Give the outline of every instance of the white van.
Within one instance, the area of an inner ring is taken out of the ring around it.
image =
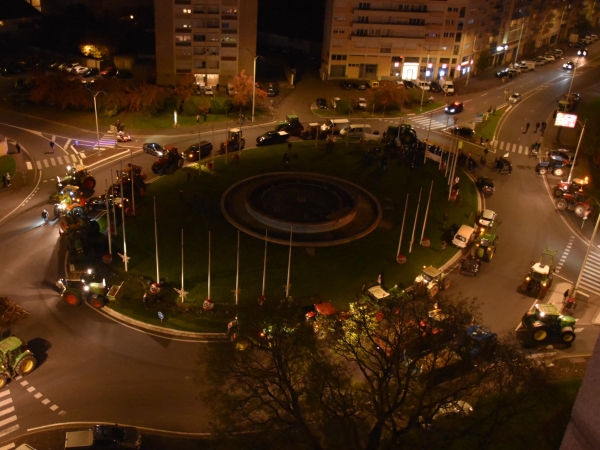
[[[341,119],[331,119],[324,123],[321,127],[321,132],[326,133],[331,133],[333,129],[333,134],[338,134],[341,129],[350,125],[349,120],[343,118]]]
[[[446,81],[443,87],[443,89],[447,95],[452,95],[455,93],[454,86],[452,81]]]
[[[518,63],[519,67],[523,70],[525,70],[530,71],[535,70],[536,63],[533,61],[520,61],[522,62]]]
[[[371,125],[367,124],[351,124],[339,130],[340,137],[341,136],[353,138],[360,138],[365,136],[365,134],[371,134],[372,130],[371,129]]]
[[[416,87],[420,89],[428,91],[429,89],[430,91],[430,84],[428,81],[424,81],[419,79],[415,79],[413,82]]]
[[[368,83],[370,88],[372,89],[379,88],[380,84],[379,81],[375,80],[370,80]]]
[[[459,248],[464,248],[470,243],[473,238],[476,230],[472,227],[467,225],[462,225],[458,231],[455,235],[452,240],[452,244]]]

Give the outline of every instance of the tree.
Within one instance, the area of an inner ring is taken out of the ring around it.
[[[222,350],[209,362],[207,375],[222,384],[219,394],[209,396],[222,426],[265,431],[286,436],[314,449],[343,447],[367,449],[398,448],[415,439],[425,442],[430,437],[423,434],[439,410],[449,403],[467,399],[471,402],[489,392],[508,393],[486,398],[498,418],[513,403],[504,401],[533,379],[543,380],[543,371],[511,343],[491,338],[481,342],[471,339],[466,331],[477,314],[476,304],[462,299],[443,299],[443,311],[426,298],[416,298],[402,291],[397,291],[382,304],[365,297],[351,305],[349,313],[319,318],[312,326],[303,325],[299,311],[293,307],[246,317],[246,325],[239,328],[239,338],[250,344],[245,352],[234,352],[224,357]],[[471,420],[453,425],[452,436],[470,432]]]
[[[134,87],[126,86],[124,94],[124,100],[130,112],[138,112],[144,110],[149,110],[154,112],[161,111],[164,107],[165,100],[167,96],[165,89],[156,85],[145,83],[143,83]]]
[[[252,103],[254,77],[248,76],[243,69],[239,75],[234,76],[231,81],[231,89],[234,93],[231,100],[234,106],[234,107],[242,109]],[[267,93],[258,87],[255,87],[255,101],[260,104],[267,97]]]
[[[387,111],[396,110],[400,108],[407,98],[405,89],[396,85],[392,82],[381,82],[379,88],[373,89],[369,92],[369,97],[370,103],[372,103],[377,111]]]
[[[490,66],[492,59],[491,52],[487,49],[483,49],[479,54],[479,56],[475,64],[475,66],[478,72],[486,69]]]

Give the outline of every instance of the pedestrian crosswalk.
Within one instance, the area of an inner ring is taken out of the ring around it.
[[[28,170],[33,170],[34,166],[39,170],[46,169],[59,166],[77,164],[81,164],[86,157],[85,153],[81,152],[78,153],[52,157],[41,160],[35,160],[32,162],[27,161],[26,164]]]
[[[19,426],[17,422],[17,416],[15,413],[15,409],[11,395],[10,389],[6,389],[0,392],[0,438],[18,430]]]
[[[502,141],[493,141],[491,146],[499,152],[506,153],[513,153],[522,154],[526,156],[530,155],[530,147],[526,145],[518,144]]]
[[[600,295],[600,252],[590,251],[585,267],[584,267],[580,285],[581,290],[593,294]]]
[[[410,118],[410,121],[417,125],[421,128],[432,129],[439,129],[448,127],[450,125],[435,120],[430,116],[424,115],[421,115]]]

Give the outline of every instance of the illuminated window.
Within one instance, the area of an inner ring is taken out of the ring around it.
[[[190,9],[183,9],[183,13],[186,14],[191,14],[192,12],[192,10]]]

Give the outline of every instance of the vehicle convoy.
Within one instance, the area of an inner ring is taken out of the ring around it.
[[[24,376],[32,372],[35,368],[37,364],[36,358],[33,354],[27,347],[26,343],[14,336],[11,336],[0,341],[0,388],[2,388],[12,379],[18,376]]]
[[[220,144],[220,153],[222,154],[227,152],[231,152],[243,150],[245,146],[245,140],[243,137],[242,129],[238,128],[234,128],[227,130],[227,139]]]
[[[423,269],[420,275],[415,278],[415,289],[418,294],[426,294],[431,298],[435,297],[440,290],[447,290],[451,284],[444,273],[438,269],[432,266],[428,266]]]
[[[525,278],[522,284],[522,292],[534,294],[532,295],[543,297],[551,285],[553,280],[553,275],[554,269],[552,266],[554,258],[557,253],[557,251],[545,248],[538,263],[532,262],[532,266],[530,272]]]
[[[487,262],[491,261],[495,253],[496,249],[496,243],[498,238],[495,230],[489,229],[477,238],[477,242],[475,246],[476,250],[475,254],[477,258]]]
[[[166,152],[164,156],[160,157],[153,163],[152,168],[153,173],[161,175],[174,173],[178,169],[184,166],[184,160],[183,156],[179,153],[177,148],[173,146],[168,146],[164,148]],[[123,182],[124,188],[125,191],[125,187],[128,183]]]
[[[586,197],[582,194],[578,193],[570,194],[572,193],[564,193],[561,197],[556,200],[556,208],[559,210],[568,210],[573,211],[576,216],[581,218],[588,217],[593,210],[593,206],[586,201]]]
[[[91,191],[96,187],[96,180],[88,170],[82,165],[77,165],[75,166],[67,166],[67,173],[65,177],[56,177],[58,178],[56,187],[57,191],[61,191],[66,185],[72,185],[80,187],[82,190]]]
[[[536,342],[542,342],[550,338],[556,338],[565,343],[572,343],[576,337],[574,330],[576,321],[572,316],[562,315],[554,305],[550,304],[543,304],[535,303],[531,309],[524,314],[521,323],[522,327],[526,329],[531,339]]]
[[[127,169],[123,170],[117,170],[115,182],[108,188],[108,194],[116,199],[122,197],[126,199],[131,199],[132,188],[135,193],[136,197],[141,197],[145,195],[147,174],[143,172],[141,166],[133,165],[129,163]],[[123,186],[123,195],[121,195],[121,181]],[[119,203],[123,203],[120,200]]]
[[[281,122],[276,125],[275,131],[283,131],[287,132],[290,136],[296,136],[300,137],[304,128],[300,121],[298,116],[294,115],[287,115],[284,121]]]
[[[553,192],[555,197],[560,197],[566,193],[574,194],[577,193],[582,193],[584,188],[588,183],[588,176],[583,179],[577,178],[573,179],[570,183],[566,181],[559,181],[555,187]]]

